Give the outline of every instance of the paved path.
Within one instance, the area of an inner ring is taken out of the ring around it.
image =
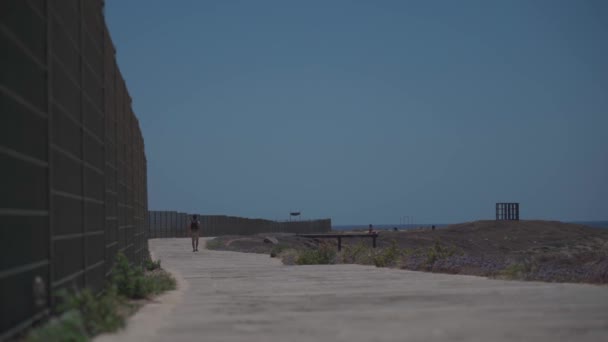
[[[181,288],[160,298],[159,303],[147,305],[130,320],[128,328],[120,334],[102,337],[99,341],[137,340],[154,341],[277,341],[286,342],[309,341],[590,341],[608,341],[608,287],[602,286],[522,282],[491,280],[479,277],[450,275],[394,270],[354,265],[310,266],[286,266],[266,255],[208,251],[192,253],[187,239],[150,240],[150,248],[154,255],[162,260],[162,265],[177,275]]]

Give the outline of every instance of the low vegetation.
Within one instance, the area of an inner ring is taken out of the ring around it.
[[[400,248],[394,239],[389,246],[382,248],[371,248],[361,242],[355,245],[345,246],[342,251],[336,252],[335,247],[328,244],[321,244],[318,248],[297,250],[293,249],[285,250],[278,254],[281,258],[284,264],[310,265],[315,264],[351,264],[374,265],[377,267],[402,267],[412,260],[417,261],[421,268],[432,269],[434,264],[438,261],[458,254],[457,248],[445,246],[437,242],[432,246],[428,248],[412,249],[406,249]]]
[[[87,341],[93,336],[107,332],[112,332],[124,327],[126,317],[136,311],[140,304],[137,300],[145,299],[168,290],[176,289],[176,281],[170,274],[160,268],[160,260],[154,261],[149,258],[144,262],[143,267],[131,265],[124,254],[118,253],[112,272],[112,276],[103,291],[99,294],[94,294],[90,289],[86,288],[80,291],[62,291],[58,294],[56,310],[56,315],[45,323],[31,330],[23,340],[28,341]]]
[[[116,287],[118,294],[126,298],[135,299],[142,299],[175,288],[175,280],[166,272],[160,270],[160,260],[156,261],[146,261],[144,264],[148,271],[144,272],[141,267],[134,267],[130,265],[126,257],[122,253],[117,256],[117,260],[112,275],[112,285]]]
[[[359,264],[422,271],[473,275],[509,279],[557,282],[580,282],[600,284],[608,284],[608,229],[594,228],[578,224],[549,221],[477,221],[458,224],[435,230],[421,229],[394,231],[381,231],[377,240],[377,248],[372,248],[369,239],[342,239],[342,251],[337,252],[337,241],[333,239],[311,239],[288,234],[272,234],[279,244],[267,243],[266,234],[246,236],[222,236],[214,239],[210,249],[269,254],[280,259],[286,264]]]
[[[280,254],[289,249],[289,246],[281,244],[277,244],[279,245],[274,245],[270,251],[270,257],[275,258],[279,256]]]
[[[211,239],[206,241],[206,248],[210,250],[221,249],[219,248],[223,245],[220,239],[215,238],[217,239]]]
[[[526,279],[528,274],[532,272],[532,268],[529,264],[519,263],[514,263],[509,265],[499,272],[498,276],[502,278],[509,279]]]
[[[396,241],[392,240],[390,247],[382,248],[380,250],[372,252],[373,258],[373,262],[376,267],[387,267],[396,266],[406,255],[403,250],[398,247]]]
[[[69,311],[49,319],[44,325],[34,329],[32,329],[25,339],[27,341],[61,341],[84,342],[89,340],[82,316],[79,311]]]
[[[368,265],[373,264],[373,259],[372,250],[367,246],[362,243],[364,242],[359,242],[358,244],[352,245],[346,245],[339,254],[339,263],[350,264],[361,264]]]
[[[148,257],[144,262],[144,268],[148,271],[153,271],[161,268],[161,263],[160,259],[159,259],[155,261]]]
[[[584,282],[600,284],[608,284],[608,249],[599,249],[597,250],[589,250],[564,252],[563,251],[532,255],[523,256],[514,260],[503,268],[498,274],[497,277],[505,279],[546,281],[555,282]]]
[[[304,265],[327,264],[332,264],[336,263],[336,253],[335,248],[327,244],[322,244],[319,248],[315,249],[307,249],[299,251],[295,259],[295,263],[298,265]]]
[[[289,249],[278,254],[284,264],[294,265],[327,264],[352,264],[371,265],[421,271],[476,275],[512,280],[529,280],[555,282],[582,282],[602,284],[608,283],[608,250],[602,250],[568,253],[561,253],[529,255],[525,254],[520,257],[502,257],[495,255],[475,255],[467,254],[460,248],[443,244],[437,240],[432,246],[413,249],[409,248],[400,248],[394,240],[389,246],[375,249],[360,243],[355,245],[347,246],[340,252],[335,252],[335,247],[323,245],[316,249]]]

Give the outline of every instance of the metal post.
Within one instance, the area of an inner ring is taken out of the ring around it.
[[[79,40],[78,42],[80,54],[79,59],[80,64],[79,69],[80,73],[79,82],[79,101],[80,117],[79,115],[80,147],[80,151],[81,193],[81,197],[80,201],[82,218],[81,222],[82,226],[81,233],[82,231],[82,259],[83,283],[86,288],[87,284],[87,274],[86,270],[88,265],[86,238],[87,229],[86,224],[86,210],[85,199],[86,193],[85,189],[86,185],[85,178],[86,171],[85,162],[85,154],[86,152],[84,147],[85,143],[84,116],[84,90],[85,80],[84,76],[85,70],[84,41],[85,41],[84,20],[84,4],[82,0],[78,2],[78,6]]]
[[[52,285],[54,281],[54,244],[53,239],[54,233],[53,216],[53,171],[52,145],[53,139],[53,128],[52,91],[52,51],[53,47],[52,40],[52,23],[51,6],[50,2],[46,2],[45,6],[46,16],[46,27],[47,31],[46,40],[47,93],[47,113],[48,117],[47,122],[47,144],[48,162],[47,166],[48,174],[48,214],[47,218],[48,222],[48,247],[49,245],[48,258],[49,262],[47,282],[47,306],[52,307],[55,302]]]

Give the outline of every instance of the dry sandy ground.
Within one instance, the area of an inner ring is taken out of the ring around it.
[[[96,341],[290,341],[579,341],[608,341],[608,287],[604,286],[492,280],[480,277],[394,270],[357,265],[286,266],[266,255],[204,250],[193,254],[186,239],[150,239],[150,247],[154,255],[162,260],[163,266],[178,276],[179,289],[160,297],[157,303],[147,305],[130,319],[127,329],[117,334],[100,337]]]

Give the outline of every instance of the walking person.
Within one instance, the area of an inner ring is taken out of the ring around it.
[[[192,240],[192,244],[193,252],[197,252],[198,250],[199,234],[200,225],[201,225],[199,220],[198,219],[198,215],[192,215],[192,220],[190,224],[190,233]]]

